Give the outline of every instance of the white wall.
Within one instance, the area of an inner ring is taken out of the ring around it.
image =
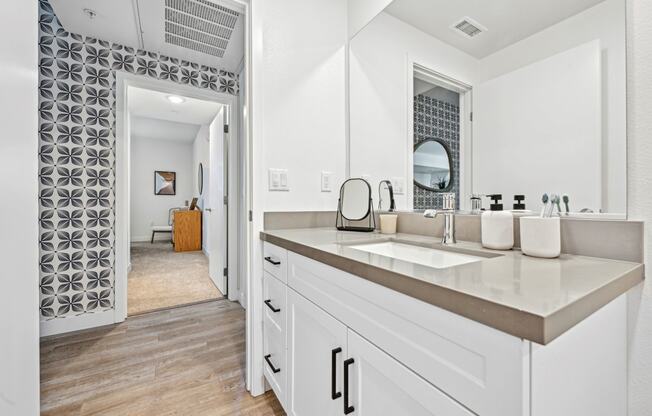
[[[208,205],[210,189],[210,158],[209,135],[209,125],[203,125],[198,132],[196,137],[192,145],[192,170],[194,171],[192,189],[192,195],[198,197],[198,206],[203,210],[204,206]],[[202,212],[202,249],[205,253],[209,253],[208,224],[208,212]],[[199,195],[198,186],[198,171],[199,163],[203,164],[203,190],[202,195]]]
[[[337,205],[337,192],[321,192],[321,171],[332,172],[336,190],[345,176],[345,72],[346,0],[286,0],[275,2],[262,2],[259,10],[264,17],[261,49],[262,83],[254,92],[255,98],[262,100],[262,135],[264,182],[267,183],[268,168],[288,169],[289,192],[270,192],[265,185],[263,193],[265,211],[294,210],[335,210]]]
[[[0,307],[0,415],[35,416],[39,414],[39,374],[38,231],[38,201],[37,84],[37,32],[37,1],[3,3],[3,14],[8,18],[0,29],[0,49],[2,56],[0,63],[0,121],[3,136],[0,140],[0,186],[2,190],[2,202],[0,206],[0,257],[3,298]]]
[[[130,200],[130,235],[131,241],[150,241],[152,225],[166,225],[168,221],[168,210],[173,207],[181,207],[197,193],[193,185],[193,179],[196,175],[196,171],[193,167],[193,151],[192,143],[188,143],[140,137],[132,137],[131,141]],[[176,196],[154,195],[154,174],[156,170],[176,172]],[[156,238],[160,240],[169,239],[169,234],[157,234]]]
[[[652,185],[652,109],[652,25],[652,2],[645,0],[628,0],[628,97],[627,101],[628,109],[628,175],[628,214],[631,219],[643,220],[647,222],[645,229],[645,258],[648,265],[652,258]],[[648,277],[642,288],[634,296],[630,296],[629,326],[630,338],[629,365],[629,416],[649,416],[652,408],[652,283]]]
[[[604,211],[612,213],[626,213],[626,141],[625,46],[625,2],[621,0],[608,0],[495,53],[483,59],[478,72],[479,82],[490,79],[553,55],[597,39],[600,41],[602,56],[602,138],[603,170],[601,179],[603,183],[602,194],[602,205]]]
[[[403,178],[404,190],[413,185],[407,182],[412,167],[408,165],[408,152],[412,151],[412,138],[408,139],[408,96],[408,75],[412,73],[407,63],[409,58],[431,69],[469,84],[473,82],[478,61],[474,58],[401,21],[386,13],[381,13],[350,42],[350,106],[351,110],[350,131],[350,176],[370,175],[375,202],[379,182],[384,179]],[[409,208],[407,193],[395,196],[398,210]]]
[[[349,38],[353,37],[369,23],[374,17],[388,6],[393,0],[347,0],[347,12],[348,34]]]
[[[527,208],[537,211],[541,209],[541,194],[546,193],[569,194],[570,208],[577,212],[582,208],[589,208],[597,212],[601,206],[602,139],[601,132],[601,53],[599,41],[594,40],[478,84],[474,90],[473,155],[473,192],[486,195],[497,193],[503,194],[505,205],[511,208],[513,194],[524,194]]]

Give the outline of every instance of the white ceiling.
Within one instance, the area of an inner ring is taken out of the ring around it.
[[[237,71],[244,57],[244,19],[242,5],[230,0],[203,0],[199,2],[192,0],[183,0],[200,6],[205,1],[232,9],[240,13],[223,57],[219,57],[167,43],[165,39],[165,18],[166,0],[50,0],[57,16],[67,31],[166,55],[233,72]],[[84,13],[84,9],[92,9],[96,14],[92,20]]]
[[[130,117],[130,124],[132,136],[189,142],[193,141],[199,129],[203,125],[211,123],[222,106],[221,104],[187,97],[183,97],[185,101],[179,104],[174,104],[168,100],[169,94],[135,87],[128,87],[128,109]]]
[[[600,3],[605,0],[438,0],[395,0],[384,10],[389,14],[479,59],[491,54],[576,14]],[[469,17],[489,30],[472,38],[467,38],[450,28],[464,17]]]
[[[138,140],[138,138],[146,138],[160,140],[181,142],[190,144],[194,141],[200,128],[200,125],[192,124],[182,123],[152,118],[142,117],[132,117],[130,120],[130,127],[132,140]]]
[[[160,92],[136,87],[129,87],[128,92],[128,104],[130,115],[151,118],[161,119],[165,120],[198,125],[209,124],[215,117],[221,106],[219,103],[201,100],[187,97],[183,97],[185,101],[179,104],[175,104],[171,102],[167,98],[170,94]]]

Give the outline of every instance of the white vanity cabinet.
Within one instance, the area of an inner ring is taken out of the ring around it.
[[[265,300],[272,298],[286,310],[284,316],[265,305],[264,345],[285,347],[285,354],[273,349],[265,350],[265,354],[276,355],[281,371],[275,374],[270,364],[266,363],[265,375],[288,414],[294,416],[364,415],[369,416],[421,415],[456,416],[550,416],[553,409],[556,416],[609,416],[625,414],[626,392],[618,387],[626,385],[626,300],[621,296],[546,346],[538,345],[428,304],[340,270],[265,242],[266,250],[287,263],[281,268],[286,275],[277,277],[264,273]],[[595,342],[597,334],[609,338],[609,342]]]

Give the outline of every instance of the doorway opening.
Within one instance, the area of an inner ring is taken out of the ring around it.
[[[228,284],[226,280],[227,214],[224,204],[228,172],[226,134],[228,106],[216,100],[199,99],[145,88],[130,86],[127,90],[128,137],[130,162],[128,169],[129,191],[129,271],[127,281],[127,312],[128,316],[164,309],[220,299],[228,294]]]
[[[467,182],[471,178],[469,170],[471,165],[467,159],[470,154],[472,113],[471,112],[471,86],[436,72],[414,62],[410,74],[409,117],[412,121],[408,130],[409,147],[413,150],[409,153],[408,174],[412,184],[408,189],[408,202],[412,209],[422,209],[441,208],[442,200],[439,193],[454,193],[456,197],[456,208],[460,209],[464,204],[461,198],[469,188]]]

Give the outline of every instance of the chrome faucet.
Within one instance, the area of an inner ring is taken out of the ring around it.
[[[456,198],[454,193],[442,193],[443,202],[442,209],[437,211],[433,209],[424,211],[424,217],[429,218],[434,218],[440,214],[444,214],[444,229],[442,239],[442,244],[456,244],[455,233],[455,214]]]

